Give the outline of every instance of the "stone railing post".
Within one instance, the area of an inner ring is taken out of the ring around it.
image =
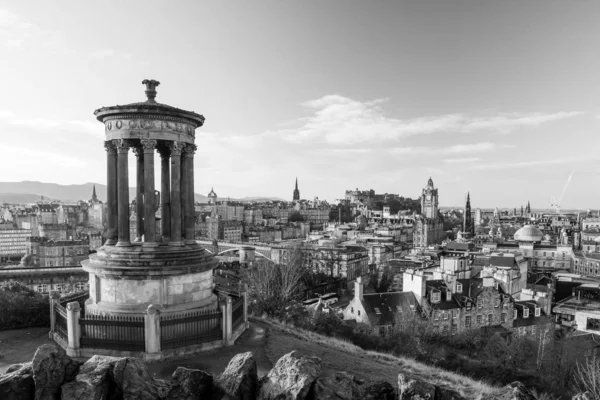
[[[55,308],[55,304],[59,304],[60,298],[60,293],[57,291],[50,291],[49,295],[50,317],[50,327],[49,338],[53,340],[53,335],[55,331],[56,318],[54,308]]]
[[[226,345],[229,346],[234,344],[232,338],[233,337],[232,333],[232,301],[231,297],[228,296],[226,300],[226,319],[227,323],[226,340]]]
[[[79,321],[81,308],[78,302],[74,301],[68,303],[66,308],[67,314],[68,346],[66,350],[68,356],[73,357],[80,357],[80,325]]]
[[[145,359],[149,361],[152,360],[161,360],[161,339],[160,316],[160,311],[152,304],[148,306],[145,316],[144,314],[145,332]]]
[[[249,329],[248,309],[249,300],[247,284],[244,284],[243,299],[244,299],[243,308],[243,316],[246,330],[248,327]]]

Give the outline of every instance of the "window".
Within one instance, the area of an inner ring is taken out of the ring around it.
[[[379,308],[375,307],[374,309],[376,314],[379,315],[381,315],[381,312]]]
[[[470,327],[471,325],[471,316],[466,316],[465,319],[465,325],[466,327]]]
[[[500,298],[496,298],[495,300],[494,307],[497,308],[499,307],[500,303]]]
[[[451,334],[454,335],[457,333],[457,326],[455,325],[452,326]]]
[[[532,325],[531,328],[531,333],[532,335],[536,335],[537,331],[537,329],[536,325]]]
[[[540,316],[541,308],[536,306],[535,309],[535,317],[539,317]]]
[[[36,291],[42,293],[46,293],[48,292],[46,284],[40,284],[36,286]]]
[[[478,298],[477,301],[477,306],[478,308],[482,308],[483,304],[483,300],[480,298]]]
[[[462,293],[463,289],[463,287],[461,283],[457,283],[456,287],[456,291],[460,293]]]
[[[506,313],[501,313],[500,320],[501,323],[505,323],[506,321]]]
[[[360,316],[361,314],[360,310],[357,310],[357,315]]]
[[[476,317],[476,321],[478,325],[481,325],[482,321],[482,315],[477,315]]]
[[[523,316],[524,318],[528,318],[529,316],[529,310],[528,308],[524,308],[523,312]]]
[[[436,310],[435,312],[434,310],[434,320],[439,320],[440,318],[440,312]]]
[[[351,308],[351,312],[353,315],[354,311],[354,309],[352,306]]]
[[[451,301],[452,299],[452,295],[451,291],[447,290],[446,295],[446,301]]]
[[[493,314],[489,314],[488,317],[488,325],[491,325],[493,322]]]
[[[448,320],[449,316],[448,314],[449,314],[448,312],[444,312],[444,314],[443,312],[444,320]]]
[[[439,303],[441,299],[441,293],[436,291],[432,292],[432,302],[435,303]]]
[[[454,309],[456,310],[452,310],[452,316],[453,320],[456,320],[458,316],[459,313],[458,310]]]

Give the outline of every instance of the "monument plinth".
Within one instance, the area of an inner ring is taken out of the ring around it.
[[[195,130],[203,125],[205,118],[201,115],[156,102],[156,88],[160,83],[154,80],[145,80],[147,100],[143,102],[100,108],[93,113],[105,126],[106,139],[104,145],[107,152],[107,241],[98,251],[81,264],[90,276],[90,300],[86,305],[86,314],[143,314],[151,304],[162,313],[217,307],[217,301],[212,292],[213,288],[212,270],[218,262],[195,242],[194,180]],[[136,156],[136,189],[137,239],[130,242],[130,210],[128,164],[130,149]],[[155,153],[160,154],[160,181],[161,235],[156,234],[156,212],[159,206],[156,202],[155,189]]]

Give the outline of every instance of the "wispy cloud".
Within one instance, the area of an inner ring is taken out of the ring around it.
[[[482,159],[478,158],[455,158],[453,159],[444,159],[443,161],[444,163],[453,164],[468,164],[480,161]]]
[[[0,47],[10,50],[19,50],[30,46],[54,52],[67,52],[69,50],[63,37],[55,31],[45,29],[33,23],[22,18],[16,14],[6,9],[0,9]]]
[[[417,154],[450,154],[473,153],[488,152],[503,149],[515,148],[515,145],[493,143],[491,142],[480,142],[482,143],[463,144],[459,144],[448,147],[395,147],[385,148],[388,153],[400,155]]]
[[[115,55],[115,50],[111,48],[106,48],[108,49],[101,49],[94,51],[89,54],[89,58],[99,58],[101,59],[113,56]]]
[[[101,123],[93,121],[73,120],[63,120],[39,118],[33,118],[25,119],[15,118],[14,113],[8,110],[0,110],[0,119],[4,121],[6,124],[14,126],[20,126],[40,130],[47,130],[59,128],[86,133],[98,137],[104,137],[104,127]]]
[[[286,139],[293,142],[320,141],[336,145],[350,145],[371,142],[393,141],[407,136],[448,132],[468,133],[482,131],[490,131],[500,133],[507,133],[522,127],[533,127],[554,121],[573,117],[582,114],[581,112],[531,113],[505,113],[488,116],[473,116],[462,114],[453,114],[407,119],[400,119],[385,116],[381,106],[388,100],[384,99],[363,102],[336,95],[328,95],[321,98],[305,102],[300,104],[313,113],[309,116],[299,119],[297,128],[289,128],[279,133]]]
[[[511,162],[499,162],[482,164],[468,167],[475,170],[486,170],[509,169],[532,167],[541,166],[545,166],[567,164],[571,164],[592,161],[588,159],[576,158],[571,157],[569,158],[560,158],[541,160],[534,160]]]

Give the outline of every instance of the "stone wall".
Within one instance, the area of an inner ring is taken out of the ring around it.
[[[43,345],[38,348],[31,362],[9,366],[6,375],[0,375],[0,398],[4,400],[55,399],[128,399],[157,399],[270,400],[283,399],[298,400],[357,399],[406,400],[410,399],[449,400],[467,399],[463,395],[452,388],[437,386],[431,383],[412,379],[407,373],[399,372],[397,385],[381,380],[359,380],[347,372],[324,373],[320,359],[316,357],[306,357],[296,351],[283,355],[265,376],[259,378],[253,354],[249,352],[235,355],[221,375],[213,376],[199,370],[178,367],[170,380],[155,379],[148,371],[144,363],[136,358],[120,358],[95,355],[84,363],[73,360],[61,349],[52,345]],[[515,382],[503,388],[499,388],[496,394],[486,397],[490,400],[535,400],[533,394],[521,383]]]

